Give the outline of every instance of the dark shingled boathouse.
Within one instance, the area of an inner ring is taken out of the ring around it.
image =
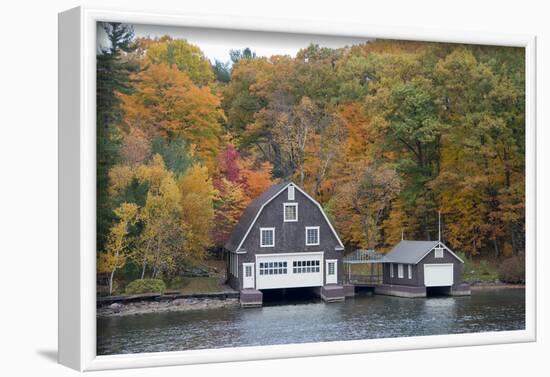
[[[228,284],[241,292],[241,305],[246,306],[262,305],[262,291],[271,289],[310,288],[326,301],[338,301],[344,299],[344,290],[341,284],[342,278],[342,259],[344,247],[338,235],[318,202],[292,182],[275,184],[252,202],[244,212],[225,246],[228,256]]]
[[[441,241],[422,241],[402,240],[382,259],[383,271],[382,284],[375,287],[375,293],[405,297],[425,297],[430,290],[438,293],[452,295],[470,295],[470,287],[466,284],[462,284],[462,278],[463,260],[459,257]]]

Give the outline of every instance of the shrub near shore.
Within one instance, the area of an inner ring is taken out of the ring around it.
[[[125,290],[125,294],[132,294],[153,293],[164,293],[166,289],[166,285],[162,280],[158,279],[138,279],[140,280],[135,280],[128,284]]]
[[[519,256],[514,256],[503,261],[498,268],[498,276],[500,281],[507,283],[516,284],[520,284],[525,283],[525,261],[523,257]]]

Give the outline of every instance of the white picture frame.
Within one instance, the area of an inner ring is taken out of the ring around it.
[[[278,19],[228,17],[224,15],[210,15],[174,14],[80,7],[59,14],[59,263],[59,363],[81,371],[280,358],[359,353],[371,352],[535,341],[536,337],[536,267],[536,210],[535,143],[536,129],[535,108],[536,40],[535,36],[421,29],[399,29],[344,23],[326,23],[321,26],[315,22]],[[95,66],[96,62],[96,24],[99,20],[130,23],[271,32],[446,42],[524,47],[526,60],[526,303],[525,330],[400,338],[281,345],[102,356],[96,356],[96,252],[95,248],[96,210],[95,190],[96,180]]]

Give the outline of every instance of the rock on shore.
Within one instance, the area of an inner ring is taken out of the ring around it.
[[[181,298],[179,299],[160,301],[142,301],[122,304],[117,302],[107,306],[98,308],[97,313],[97,317],[120,316],[151,313],[185,311],[212,309],[225,307],[238,306],[240,302],[235,298],[220,299],[202,298]]]

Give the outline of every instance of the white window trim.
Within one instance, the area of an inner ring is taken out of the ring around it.
[[[305,245],[308,246],[319,246],[320,244],[320,226],[306,226],[305,229]],[[317,243],[308,243],[308,230],[310,230],[311,229],[316,229],[317,231]]]
[[[393,278],[394,276],[394,272],[393,263],[390,263],[390,278]]]
[[[260,247],[275,247],[275,228],[273,227],[266,228],[268,227],[264,228],[260,228]],[[264,245],[263,242],[263,231],[272,231],[273,236],[272,237],[272,241],[273,241],[271,245]]]
[[[303,195],[314,203],[320,211],[329,227],[332,233],[338,242],[339,246],[337,246],[343,250],[344,246],[342,242],[332,224],[329,220],[326,214],[320,204],[308,194],[304,191],[290,182],[288,185],[284,187],[263,204],[259,210],[256,215],[245,234],[240,241],[236,249],[236,250],[240,250],[243,244],[254,227],[258,218],[261,214],[264,208],[275,198],[280,194],[284,192],[289,186],[293,186],[297,190]]]
[[[409,263],[407,267],[408,273],[408,279],[412,279],[412,265],[410,264]]]
[[[398,278],[402,279],[403,277],[404,279],[404,271],[403,264],[398,264]]]
[[[293,185],[289,185],[287,189],[287,199],[290,200],[295,200],[295,189]]]
[[[328,260],[327,258],[326,262],[327,268],[327,274],[328,276],[332,276],[337,275],[337,260]],[[333,267],[333,273],[330,273],[330,265],[334,266]]]
[[[325,275],[325,283],[328,284],[337,284],[338,282],[338,261],[335,259],[327,259],[325,262],[325,266],[326,270]],[[328,273],[330,272],[330,264],[333,264],[334,268],[334,273],[332,274]]]
[[[292,202],[294,203],[284,203],[283,206],[283,212],[284,222],[297,222],[298,220],[298,203],[296,202]],[[292,220],[293,219],[287,219],[286,216],[286,207],[291,207],[291,206],[295,207],[296,218]]]

